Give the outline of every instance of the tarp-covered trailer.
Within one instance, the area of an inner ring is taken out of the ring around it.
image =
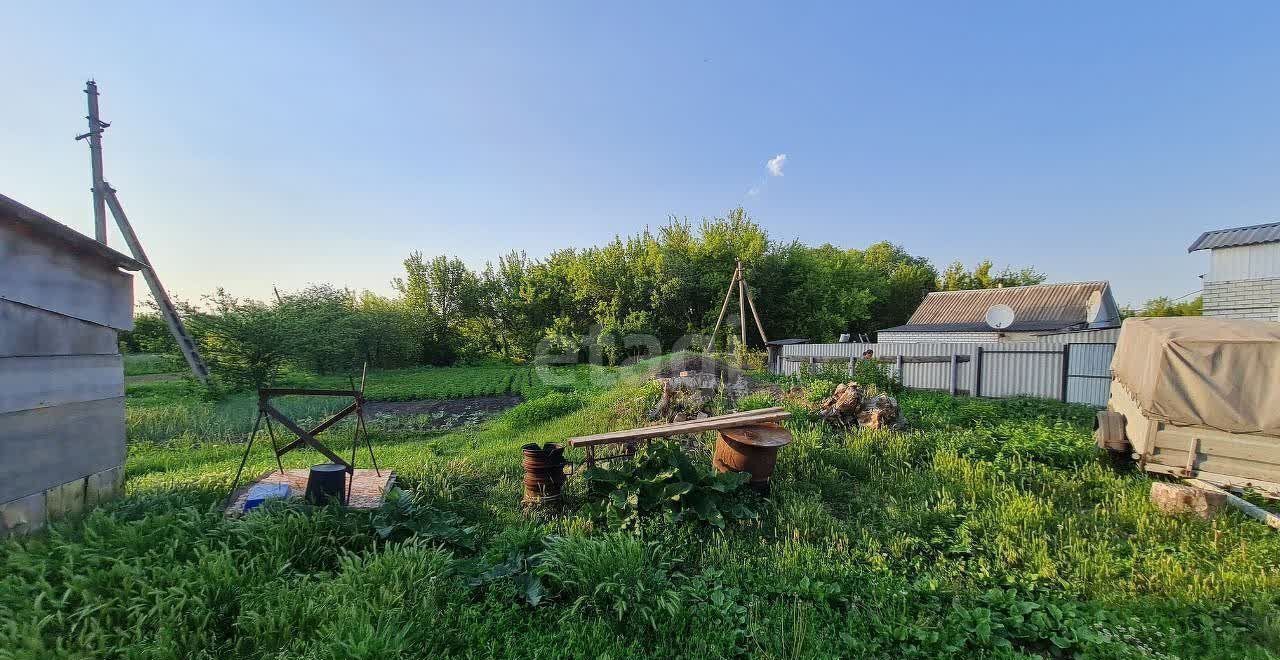
[[[1133,318],[1124,321],[1112,363],[1112,381],[1107,409],[1098,415],[1097,442],[1115,452],[1128,452],[1148,472],[1195,478],[1224,487],[1255,489],[1265,495],[1280,497],[1280,322],[1187,317]]]

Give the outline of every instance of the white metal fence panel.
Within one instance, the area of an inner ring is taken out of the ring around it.
[[[783,346],[778,371],[789,376],[805,368],[819,368],[832,361],[848,368],[866,350],[871,350],[878,359],[887,359],[907,388],[949,391],[953,385],[951,362],[909,362],[907,358],[963,356],[955,366],[955,389],[960,393],[994,397],[1029,396],[1058,399],[1064,398],[1070,402],[1101,406],[1106,404],[1109,391],[1110,364],[1115,344],[1098,342],[1112,337],[1102,333],[1079,333],[1088,337],[1084,343],[1070,342],[1071,335],[1054,336],[1043,341],[995,343],[871,343],[803,344]],[[898,355],[905,358],[901,364],[894,360]]]
[[[1110,366],[1115,350],[1115,344],[1070,344],[1070,353],[1068,361],[1067,396],[1068,401],[1100,406],[1105,406],[1109,396],[1111,380]]]
[[[1018,396],[1031,396],[1045,398],[1061,398],[1063,352],[1061,348],[1011,349],[997,344],[1000,348],[984,348],[981,364],[982,368],[980,395],[999,398]]]

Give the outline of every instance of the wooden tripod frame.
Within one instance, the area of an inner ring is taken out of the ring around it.
[[[234,496],[251,450],[254,439],[264,418],[280,474],[284,473],[281,457],[288,452],[305,446],[309,446],[328,458],[332,463],[342,465],[348,475],[347,496],[349,500],[354,477],[356,454],[362,437],[369,451],[371,461],[378,476],[380,472],[368,434],[364,414],[364,389],[367,369],[367,365],[361,376],[360,389],[355,389],[353,381],[351,390],[338,390],[295,388],[259,388],[258,413],[228,498],[228,506]],[[309,431],[304,429],[273,405],[271,399],[280,396],[334,396],[351,397],[354,401]],[[352,414],[356,415],[356,425],[353,434],[351,460],[347,461],[321,443],[315,436]],[[272,424],[273,418],[298,437],[282,447],[278,445]]]
[[[747,329],[746,310],[749,305],[758,331],[763,342],[767,344],[768,340],[752,297],[744,278],[741,261],[738,260],[723,302],[717,322],[704,350],[704,354],[710,353],[711,349],[715,342],[715,338],[724,319],[735,285],[738,287],[738,291],[740,318],[741,342],[744,350],[747,342]]]

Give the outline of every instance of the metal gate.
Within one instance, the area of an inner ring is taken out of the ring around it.
[[[1015,348],[988,349],[980,346],[975,351],[974,395],[993,397],[1030,396],[1058,399],[1065,402],[1086,404],[1100,407],[1106,405],[1110,388],[1110,364],[1115,348],[1115,343],[1068,343],[1057,349],[1039,349],[1019,350]]]
[[[1072,343],[1066,345],[1064,372],[1065,402],[1082,403],[1101,407],[1107,404],[1110,392],[1111,376],[1110,367],[1116,344],[1112,343]]]

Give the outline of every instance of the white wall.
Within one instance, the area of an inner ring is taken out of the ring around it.
[[[1280,277],[1280,242],[1216,249],[1211,250],[1210,270],[1205,279],[1206,282],[1219,282]]]
[[[943,342],[950,343],[986,343],[999,341],[999,334],[995,332],[882,332],[877,333],[878,341],[884,343],[918,343],[922,342],[935,343]]]

